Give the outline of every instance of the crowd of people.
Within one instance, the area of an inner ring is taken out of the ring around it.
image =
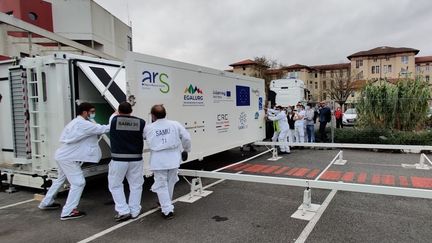
[[[266,115],[267,119],[273,122],[274,134],[273,132],[272,142],[307,143],[312,143],[316,142],[315,137],[315,124],[319,121],[319,138],[321,142],[327,142],[327,136],[325,130],[326,126],[331,120],[331,111],[325,102],[320,102],[318,107],[312,107],[312,104],[308,103],[304,106],[300,101],[296,104],[298,105],[285,107],[278,105],[272,108],[266,109],[267,114]],[[280,154],[290,154],[290,147],[287,145],[280,145]],[[336,121],[340,117],[340,123],[342,123],[342,113],[339,113],[340,116],[336,116]]]
[[[112,159],[109,165],[108,178],[108,188],[112,195],[115,205],[116,216],[113,218],[118,222],[136,218],[141,214],[141,198],[144,180],[143,161],[142,157],[144,142],[146,140],[150,150],[150,168],[154,175],[154,183],[150,189],[157,194],[162,216],[167,219],[174,218],[174,207],[172,201],[174,186],[179,179],[177,175],[181,160],[186,160],[191,148],[191,140],[190,135],[184,127],[176,121],[166,119],[166,108],[162,105],[154,105],[151,109],[152,123],[148,124],[142,119],[131,115],[132,107],[129,103],[124,102],[119,105],[118,109],[110,118],[109,125],[101,125],[91,121],[95,118],[95,107],[89,103],[81,103],[77,108],[77,117],[67,124],[63,130],[60,139],[61,147],[56,150],[55,157],[58,167],[58,176],[39,205],[40,210],[60,209],[61,205],[55,202],[56,195],[66,180],[70,183],[70,187],[66,202],[62,209],[60,220],[67,220],[84,217],[86,213],[77,209],[85,184],[85,179],[81,167],[84,162],[97,163],[101,160],[101,150],[98,144],[100,135],[109,133],[110,137]],[[128,182],[130,191],[128,200],[126,200],[123,182],[125,178]]]

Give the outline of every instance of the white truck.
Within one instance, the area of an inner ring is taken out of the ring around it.
[[[189,161],[199,159],[226,150],[261,140],[265,137],[265,125],[263,107],[265,92],[263,80],[162,58],[130,52],[123,63],[91,57],[61,53],[0,63],[0,93],[3,97],[0,103],[0,166],[1,174],[6,174],[9,181],[13,178],[13,184],[39,188],[44,181],[57,177],[57,165],[53,157],[55,151],[60,145],[58,141],[63,127],[76,116],[76,104],[85,100],[96,105],[96,122],[106,125],[110,116],[119,103],[126,100],[134,104],[134,115],[145,119],[147,123],[151,122],[149,112],[153,104],[164,104],[167,110],[168,118],[181,122],[192,135],[192,151],[189,155]],[[109,138],[99,141],[103,154],[100,164],[84,164],[83,169],[86,176],[105,173],[110,159]],[[144,160],[148,162],[148,151],[144,151]]]
[[[275,93],[275,99],[276,100],[272,101],[273,105],[277,104],[285,107],[289,106],[293,106],[300,102],[304,103],[308,100],[304,82],[303,80],[292,78],[284,79],[271,80],[269,89]]]

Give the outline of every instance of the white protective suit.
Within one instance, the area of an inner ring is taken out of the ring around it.
[[[60,139],[61,146],[56,150],[55,159],[58,165],[58,178],[53,183],[46,195],[38,207],[42,208],[52,204],[58,191],[67,179],[70,184],[70,188],[66,202],[62,210],[61,217],[68,216],[78,206],[81,195],[85,185],[85,180],[81,166],[83,162],[99,163],[101,156],[101,151],[98,142],[98,135],[99,135],[109,132],[109,125],[101,125],[93,123],[85,119],[81,116],[78,116],[67,124],[63,130]]]
[[[279,141],[280,142],[287,142],[287,138],[289,130],[288,120],[285,111],[280,111],[272,109],[268,109],[268,119],[272,121],[276,121],[278,123],[278,127],[281,131],[275,131],[273,136],[272,139],[273,142]],[[283,152],[290,152],[290,149],[288,145],[281,145],[280,147],[280,151]]]
[[[295,121],[295,138],[296,142],[304,143],[305,141],[305,119],[304,121],[305,114],[305,110],[299,110],[301,111],[297,111],[297,116],[299,116],[302,118],[300,119]]]
[[[182,150],[190,153],[191,145],[191,140],[190,135],[182,125],[178,122],[165,119],[159,119],[144,128],[145,138],[151,151],[150,158],[150,168],[154,174],[154,183],[151,189],[153,192],[157,193],[161,207],[162,212],[166,215],[174,211],[174,207],[172,201],[174,187],[178,180],[178,170],[181,160],[181,154]]]

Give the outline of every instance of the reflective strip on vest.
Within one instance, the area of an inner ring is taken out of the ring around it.
[[[273,121],[273,127],[275,132],[280,132],[279,124],[278,121]]]
[[[114,158],[141,158],[142,156],[142,154],[125,154],[111,153],[111,156]]]

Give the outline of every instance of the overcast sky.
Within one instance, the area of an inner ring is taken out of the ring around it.
[[[419,49],[419,56],[432,55],[432,0],[275,0],[135,0],[94,0],[99,4],[125,22],[132,21],[134,51],[200,65],[221,69],[228,69],[229,64],[245,59],[252,59],[257,56],[266,56],[287,65],[298,63],[309,65],[348,62],[347,56],[358,51],[366,50],[381,46],[409,47]]]

